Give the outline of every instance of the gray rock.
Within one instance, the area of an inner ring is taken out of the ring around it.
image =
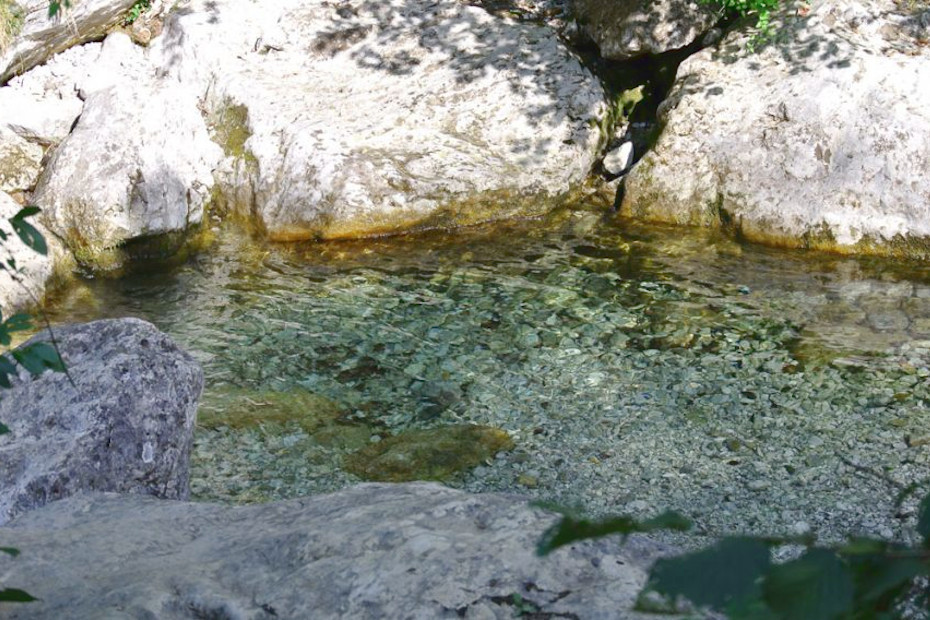
[[[24,588],[42,600],[31,605],[3,608],[9,618],[111,617],[176,619],[187,618],[512,618],[517,610],[509,601],[516,594],[545,616],[596,619],[643,617],[630,609],[645,578],[645,570],[661,548],[640,538],[619,547],[614,539],[572,545],[541,559],[533,551],[541,533],[556,517],[528,506],[520,497],[494,494],[474,495],[429,483],[365,484],[333,494],[266,504],[240,507],[99,494],[79,496],[48,505],[0,529],[0,544],[20,547],[22,556],[4,562],[4,586]]]
[[[706,49],[682,63],[673,92],[659,110],[665,128],[654,149],[627,176],[623,213],[653,220],[732,227],[748,239],[783,245],[887,253],[911,252],[926,255],[920,244],[930,233],[930,119],[930,107],[912,103],[930,99],[930,49],[907,33],[914,16],[892,2],[849,0],[841,3],[814,1],[806,18],[795,15],[793,6],[776,20],[781,31],[775,42],[756,54],[746,50],[747,34],[732,34],[718,50]]]
[[[717,21],[717,15],[713,6],[689,0],[574,0],[574,11],[583,28],[599,47],[602,55],[606,58],[622,60],[645,54],[657,54],[688,45]]]
[[[22,73],[43,62],[53,55],[81,43],[98,39],[109,30],[120,23],[136,0],[72,0],[70,8],[65,8],[53,18],[48,18],[49,0],[18,0],[14,3],[23,15],[23,23],[12,43],[0,56],[0,85],[4,84],[12,77]]]
[[[4,192],[0,190],[0,230],[7,235],[7,239],[0,244],[0,264],[7,266],[10,259],[14,261],[19,273],[14,277],[8,269],[0,269],[0,310],[4,319],[21,309],[35,304],[44,297],[47,280],[51,277],[56,260],[60,258],[61,250],[43,227],[32,218],[28,220],[45,236],[50,251],[48,256],[42,256],[21,242],[8,220],[18,212],[22,207]]]
[[[0,523],[47,502],[86,490],[126,492],[185,499],[189,491],[189,459],[196,408],[204,380],[199,365],[154,326],[138,319],[118,319],[55,328],[54,334],[73,385],[65,374],[48,372],[33,380],[23,371],[10,390],[5,390],[0,399],[0,418],[12,431],[0,437]]]
[[[258,217],[272,239],[355,237],[425,227],[464,224],[548,210],[580,186],[596,158],[606,106],[602,87],[548,28],[491,15],[484,10],[455,0],[353,0],[345,3],[283,1],[258,4],[210,0],[168,17],[162,36],[151,43],[152,58],[167,74],[207,95],[206,105],[229,159],[218,172],[229,208]]]

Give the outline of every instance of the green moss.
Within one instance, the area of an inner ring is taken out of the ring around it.
[[[24,19],[23,11],[21,7],[11,0],[0,0],[0,52],[4,52],[13,39],[21,30]]]
[[[228,103],[209,116],[208,122],[214,139],[220,146],[226,155],[234,158],[255,161],[254,155],[247,150],[246,143],[251,136],[249,125],[248,109],[243,105]]]
[[[231,386],[225,386],[205,392],[199,409],[197,423],[200,427],[214,429],[224,426],[237,430],[262,427],[272,431],[284,429],[288,427],[298,428],[310,434],[336,422],[343,416],[343,411],[337,403],[315,393],[299,389],[285,391],[253,390]]]
[[[463,471],[480,464],[500,451],[513,449],[514,445],[508,434],[501,429],[474,425],[456,425],[424,430],[414,430],[405,432],[370,445],[346,457],[343,464],[346,470],[364,479],[388,482],[400,482],[418,480],[447,481]]]

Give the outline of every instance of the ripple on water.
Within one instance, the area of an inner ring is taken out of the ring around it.
[[[562,212],[545,221],[502,224],[469,230],[354,243],[266,246],[225,231],[214,249],[179,267],[141,271],[120,280],[90,280],[61,294],[54,315],[58,321],[134,314],[154,322],[199,358],[208,377],[193,461],[192,489],[198,499],[260,501],[334,490],[359,480],[341,467],[346,455],[401,432],[469,424],[505,429],[516,446],[453,478],[451,483],[470,490],[515,491],[601,513],[623,511],[645,515],[667,507],[685,511],[708,533],[747,530],[785,532],[802,524],[831,537],[843,532],[906,535],[913,520],[913,505],[895,511],[892,499],[904,484],[930,477],[928,358],[930,339],[930,275],[925,267],[751,248],[703,232],[639,227],[581,212]]]

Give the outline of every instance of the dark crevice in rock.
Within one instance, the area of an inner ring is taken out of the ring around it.
[[[600,79],[614,108],[603,151],[607,154],[628,142],[632,144],[632,157],[622,169],[611,169],[602,160],[592,172],[606,182],[620,180],[614,206],[622,202],[623,190],[622,178],[655,144],[663,128],[657,114],[658,108],[668,96],[675,82],[680,64],[690,56],[719,42],[728,31],[739,23],[735,16],[729,15],[722,18],[688,45],[658,54],[644,54],[627,60],[612,60],[603,57],[596,43],[580,29],[564,29],[562,38],[576,53],[586,67]]]

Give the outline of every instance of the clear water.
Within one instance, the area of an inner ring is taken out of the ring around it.
[[[362,242],[270,246],[231,230],[220,231],[213,248],[180,266],[147,268],[120,279],[88,279],[66,290],[54,304],[53,320],[67,321],[131,315],[147,319],[170,334],[203,364],[207,385],[202,406],[215,420],[197,433],[192,484],[197,498],[233,501],[260,501],[335,489],[358,480],[341,469],[341,456],[364,442],[405,430],[469,421],[504,428],[518,447],[451,482],[469,489],[513,491],[581,506],[595,512],[648,512],[667,506],[686,510],[710,531],[751,528],[849,530],[898,536],[908,520],[896,515],[891,499],[903,485],[930,476],[930,389],[930,266],[752,248],[703,231],[643,227],[582,210],[557,213],[547,219]],[[334,440],[323,441],[305,428],[271,427],[230,428],[215,422],[232,399],[253,404],[260,419],[263,394],[282,392],[318,396],[340,412]]]

